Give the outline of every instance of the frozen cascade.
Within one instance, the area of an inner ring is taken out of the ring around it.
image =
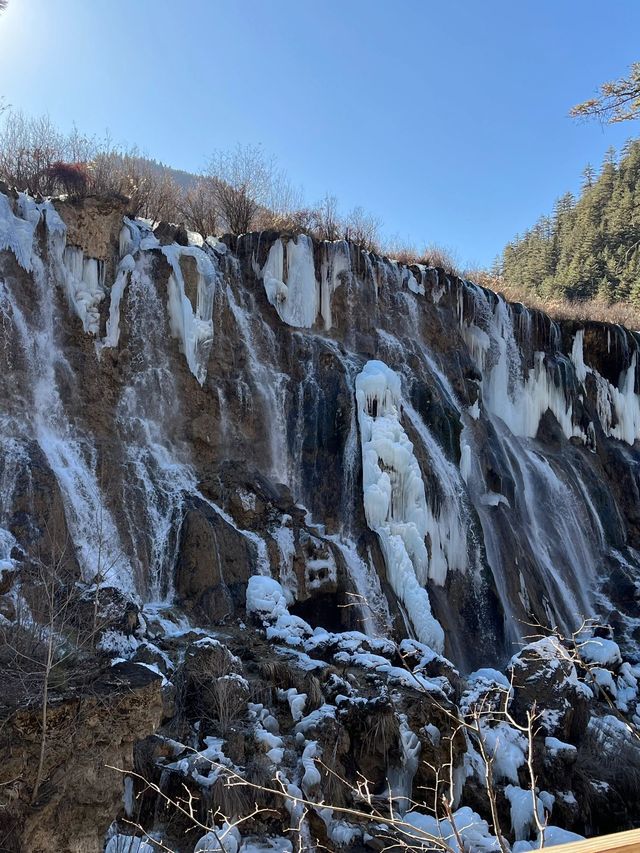
[[[188,463],[188,454],[185,447],[180,447],[170,434],[171,426],[180,422],[179,397],[165,346],[167,322],[166,313],[148,271],[146,254],[142,252],[130,276],[127,301],[130,344],[133,354],[133,377],[122,393],[115,413],[125,455],[124,474],[122,483],[123,500],[140,580],[147,578],[148,595],[153,600],[166,600],[172,593],[172,573],[178,542],[177,536],[185,496],[196,489],[195,475]],[[146,522],[141,525],[139,515],[142,510]]]
[[[105,295],[105,268],[104,263],[93,258],[87,258],[81,249],[66,246],[61,261],[62,275],[65,291],[70,305],[82,322],[84,331],[93,334],[97,334],[99,330],[99,306]]]
[[[338,241],[334,242],[326,241],[322,244],[323,255],[321,265],[320,304],[320,310],[324,323],[325,331],[332,328],[331,298],[333,294],[340,285],[344,276],[351,274],[351,260],[349,246],[345,241]]]
[[[415,409],[405,401],[403,407],[404,413],[419,437],[428,456],[432,475],[443,492],[443,496],[432,504],[428,499],[426,505],[426,525],[430,543],[429,578],[441,587],[445,582],[447,573],[449,569],[465,571],[468,563],[468,551],[467,532],[470,524],[468,512],[464,506],[464,490],[459,469],[448,460]]]
[[[97,345],[98,351],[104,347],[116,348],[119,342],[120,332],[120,306],[129,278],[130,274],[135,268],[135,262],[131,254],[126,254],[119,263],[116,279],[110,291],[109,315],[106,325],[106,333],[104,339]]]
[[[134,592],[132,571],[120,542],[118,531],[103,498],[96,469],[97,453],[89,438],[75,429],[65,410],[59,391],[58,371],[71,376],[71,368],[58,346],[54,332],[56,324],[51,272],[34,249],[25,267],[32,270],[37,293],[30,315],[25,314],[10,287],[10,281],[0,281],[0,301],[2,315],[13,323],[24,356],[29,378],[29,386],[22,401],[23,410],[15,420],[1,420],[1,425],[17,431],[2,438],[13,446],[35,439],[44,454],[61,490],[67,520],[84,579],[91,583],[99,573],[103,580],[130,592]],[[51,216],[52,226],[48,233],[53,257],[60,246],[61,232],[56,226],[57,216]],[[18,227],[18,234],[26,230]]]
[[[400,422],[401,393],[400,378],[381,361],[369,361],[356,379],[356,395],[362,452],[364,508],[368,525],[379,537],[391,586],[406,609],[418,639],[441,653],[444,646],[444,632],[432,614],[428,594],[424,586],[428,578],[429,558],[424,539],[428,531],[425,491],[421,473],[410,442]]]
[[[246,300],[250,297],[244,289],[239,288],[237,297],[231,283],[227,283],[225,294],[246,351],[248,359],[248,368],[253,384],[253,390],[263,404],[263,416],[269,437],[271,474],[277,482],[289,484],[291,477],[285,419],[282,414],[285,410],[286,392],[289,381],[289,375],[276,370],[271,361],[277,346],[272,332],[264,321],[254,319],[259,316],[253,305],[247,305]],[[262,350],[271,353],[271,358],[265,358],[261,355]],[[253,331],[253,325],[257,326],[258,336]]]
[[[584,363],[584,330],[578,330],[573,341],[571,356],[579,382],[585,383],[588,375],[592,375],[595,381],[597,390],[597,404],[598,414],[603,430],[607,436],[613,437],[632,445],[640,436],[640,398],[635,392],[638,362],[638,352],[637,347],[634,351],[628,368],[622,372],[617,386],[615,386],[593,368]]]
[[[141,251],[130,275],[127,300],[127,317],[130,341],[129,346],[134,352],[132,381],[122,392],[116,414],[126,456],[126,475],[123,479],[123,505],[127,510],[129,534],[133,543],[140,577],[146,578],[147,595],[153,601],[170,601],[173,593],[173,568],[177,557],[178,537],[186,496],[193,495],[204,501],[251,542],[256,551],[258,568],[262,573],[269,572],[265,541],[256,534],[239,529],[217,505],[203,496],[199,490],[188,449],[174,434],[181,417],[179,396],[166,347],[167,314],[149,272],[147,254]],[[145,524],[140,526],[139,514],[141,506],[146,517]]]
[[[213,308],[216,282],[218,275],[215,259],[215,253],[196,247],[184,247],[173,244],[162,247],[162,251],[173,269],[168,282],[168,309],[171,334],[180,341],[181,347],[191,371],[198,381],[202,385],[206,376],[207,362],[213,342]],[[187,292],[184,276],[180,261],[187,256],[194,259],[197,271],[196,293]]]
[[[389,786],[388,795],[393,805],[393,812],[402,817],[413,804],[412,796],[413,782],[418,767],[421,745],[417,736],[409,727],[406,714],[398,714],[402,753],[399,766],[390,767],[388,773],[388,782]]]
[[[535,437],[542,417],[548,409],[552,411],[567,438],[574,436],[586,441],[586,437],[581,428],[573,423],[573,406],[564,388],[557,386],[547,365],[545,352],[534,353],[534,364],[525,377],[522,367],[522,356],[514,332],[512,309],[501,297],[497,297],[493,308],[486,293],[480,288],[470,283],[464,283],[474,301],[476,313],[475,322],[467,322],[460,311],[461,332],[465,341],[482,374],[482,403],[488,412],[501,418],[515,435]]]
[[[504,462],[515,485],[515,512],[520,520],[516,538],[524,543],[535,568],[535,577],[544,589],[551,620],[566,630],[574,628],[584,616],[593,616],[593,591],[597,580],[600,555],[604,546],[603,533],[592,503],[577,471],[573,471],[573,483],[564,482],[549,462],[529,439],[513,435],[498,417],[493,422]],[[467,415],[460,441],[465,477],[470,496],[481,522],[488,562],[492,570],[505,617],[506,638],[514,643],[522,635],[524,627],[513,606],[513,593],[510,589],[510,580],[513,576],[513,556],[509,554],[494,505],[484,499],[490,491],[480,467],[481,449],[477,444],[472,419]],[[501,509],[508,530],[511,510],[507,502]]]
[[[292,326],[310,328],[315,322],[319,310],[318,285],[316,280],[313,253],[313,243],[307,235],[300,235],[294,240],[289,240],[285,246],[282,239],[277,239],[271,247],[265,265],[258,273],[261,276],[268,300],[275,308],[282,321]]]

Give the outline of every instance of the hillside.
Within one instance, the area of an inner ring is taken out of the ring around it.
[[[555,300],[583,301],[597,299],[601,303],[629,302],[636,306],[640,305],[640,140],[630,140],[617,159],[614,151],[609,152],[599,171],[588,165],[583,172],[583,186],[577,199],[569,192],[559,198],[551,215],[542,216],[532,228],[506,246],[496,273],[507,288],[519,289],[524,296],[551,302]]]

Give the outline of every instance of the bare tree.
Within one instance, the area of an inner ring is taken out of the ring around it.
[[[39,192],[46,193],[50,185],[50,180],[46,172],[55,161],[65,161],[65,140],[53,125],[48,116],[29,118],[19,111],[9,110],[4,117],[0,135],[0,173],[7,180],[19,188],[34,194]]]
[[[217,204],[216,181],[208,176],[201,176],[195,184],[183,193],[179,201],[179,209],[185,223],[186,227],[201,234],[203,238],[217,233],[220,218]]]
[[[336,197],[328,194],[326,194],[320,202],[314,207],[314,228],[315,236],[319,239],[333,241],[338,240],[342,237],[343,229],[343,225],[338,210],[338,202]]]
[[[378,218],[370,214],[366,213],[362,207],[358,206],[353,209],[347,216],[344,223],[344,238],[359,245],[367,251],[374,252],[380,252],[380,237],[379,232],[381,223]]]
[[[260,146],[238,144],[232,151],[217,151],[211,158],[207,172],[208,176],[215,180],[217,203],[223,227],[235,234],[245,233],[251,230],[261,207],[267,206],[276,171],[274,160],[266,158]]]

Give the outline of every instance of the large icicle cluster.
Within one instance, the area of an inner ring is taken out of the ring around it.
[[[444,632],[432,614],[428,594],[425,588],[429,572],[429,556],[425,542],[427,531],[427,505],[421,472],[410,441],[400,421],[401,389],[399,376],[381,361],[369,361],[356,379],[356,396],[362,448],[364,506],[368,526],[379,536],[391,585],[406,609],[418,639],[438,651],[444,648]]]
[[[593,368],[584,363],[584,329],[577,331],[572,346],[571,359],[574,365],[578,381],[584,385],[589,374],[593,376],[597,390],[597,409],[602,428],[606,435],[621,440],[632,446],[640,436],[640,397],[635,393],[638,351],[633,352],[629,367],[621,373],[617,387],[614,385]]]
[[[344,241],[324,242],[319,281],[316,277],[313,242],[307,235],[299,235],[296,239],[285,242],[279,238],[272,244],[265,264],[261,269],[254,264],[255,272],[262,280],[267,298],[274,307],[282,321],[293,327],[310,328],[315,324],[319,313],[322,317],[324,328],[328,330],[332,327],[331,297],[341,282],[343,275],[350,272],[351,264],[348,244]]]
[[[535,352],[534,365],[525,375],[522,368],[520,348],[515,337],[511,307],[499,296],[493,307],[486,293],[480,288],[468,283],[464,286],[472,296],[475,306],[474,323],[464,320],[461,303],[459,309],[462,335],[483,376],[482,401],[488,412],[501,418],[514,435],[535,438],[542,417],[548,409],[552,411],[567,438],[578,437],[587,443],[583,429],[573,423],[573,405],[564,388],[557,386],[547,364],[545,352]]]
[[[216,280],[216,269],[210,255],[198,247],[183,247],[174,244],[161,249],[171,265],[172,269],[168,284],[168,308],[171,332],[180,342],[191,371],[201,385],[206,377],[207,362],[213,341],[213,304]],[[195,305],[186,293],[184,278],[180,263],[181,257],[193,257],[197,268],[197,292]]]

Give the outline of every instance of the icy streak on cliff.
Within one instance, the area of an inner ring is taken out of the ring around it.
[[[207,361],[213,342],[214,331],[213,324],[213,309],[217,272],[213,253],[194,246],[186,247],[173,244],[161,248],[172,269],[167,286],[168,292],[167,306],[172,336],[178,339],[191,371],[201,385],[206,377]],[[190,257],[195,260],[197,272],[197,287],[196,294],[187,294],[183,272],[180,261],[184,257]]]
[[[23,216],[16,216],[13,211],[8,198],[0,192],[0,251],[8,250],[13,253],[19,265],[28,272],[32,269],[32,249],[35,229],[40,219],[40,213],[28,197],[21,195],[18,205],[28,202],[31,213],[36,215],[26,216],[23,206]]]
[[[260,272],[268,300],[275,308],[282,321],[294,327],[309,328],[315,323],[319,306],[313,254],[313,243],[307,235],[299,235],[296,239],[287,241],[286,246],[281,238],[277,239],[270,248],[266,263]]]
[[[379,537],[391,586],[405,608],[418,639],[439,652],[444,648],[444,631],[432,614],[428,593],[422,584],[427,582],[429,558],[424,539],[427,532],[426,498],[421,473],[410,442],[400,422],[401,389],[399,376],[381,361],[369,361],[356,379],[356,394],[362,451],[364,508],[368,525]]]
[[[226,281],[225,294],[227,303],[233,315],[239,335],[247,354],[247,366],[253,386],[254,395],[251,401],[252,406],[260,401],[262,419],[269,438],[270,464],[270,473],[277,482],[290,484],[290,470],[285,419],[282,414],[286,410],[285,406],[289,376],[276,368],[274,355],[276,344],[272,331],[262,318],[254,303],[252,295],[237,281],[235,290],[231,281]]]
[[[103,498],[96,470],[96,450],[90,438],[73,425],[64,405],[58,382],[58,375],[72,376],[71,367],[60,349],[56,336],[56,305],[51,269],[41,260],[34,246],[25,268],[31,269],[37,297],[27,311],[23,311],[11,288],[19,283],[10,277],[2,283],[0,294],[3,316],[10,318],[23,351],[28,380],[19,401],[22,410],[12,419],[1,423],[12,431],[5,438],[14,445],[35,440],[43,453],[60,489],[67,523],[84,579],[91,583],[99,573],[103,581],[133,593],[132,570],[124,554],[116,526]],[[21,206],[32,226],[43,214],[48,228],[49,254],[55,260],[61,232],[57,215],[47,204],[37,206],[30,202]],[[17,225],[19,233],[24,234],[25,228]],[[11,241],[14,246],[21,241]]]
[[[482,402],[489,412],[501,418],[515,435],[535,437],[542,417],[548,409],[552,411],[567,438],[577,437],[586,443],[587,437],[581,428],[573,423],[573,406],[567,389],[556,384],[547,364],[545,352],[534,353],[534,366],[524,375],[522,367],[520,347],[515,336],[511,307],[499,295],[492,306],[486,293],[480,288],[470,283],[463,284],[474,303],[475,316],[471,322],[465,319],[460,307],[460,319],[462,335],[482,375]]]
[[[621,373],[617,387],[613,385],[595,369],[586,364],[584,358],[584,328],[576,332],[572,346],[571,359],[574,365],[578,381],[583,384],[587,381],[587,376],[592,375],[596,384],[597,394],[597,411],[603,430],[607,436],[613,437],[632,445],[640,436],[640,398],[635,392],[638,355],[637,347],[633,352],[629,367]],[[609,342],[611,334],[608,330]]]
[[[196,477],[191,467],[187,448],[179,443],[174,434],[181,417],[179,396],[166,345],[168,326],[167,315],[149,271],[150,256],[141,251],[130,275],[127,318],[132,371],[129,382],[122,390],[116,409],[116,421],[124,452],[122,487],[122,503],[137,565],[137,573],[146,597],[157,601],[170,600],[172,595],[173,573],[185,496],[196,489]]]

